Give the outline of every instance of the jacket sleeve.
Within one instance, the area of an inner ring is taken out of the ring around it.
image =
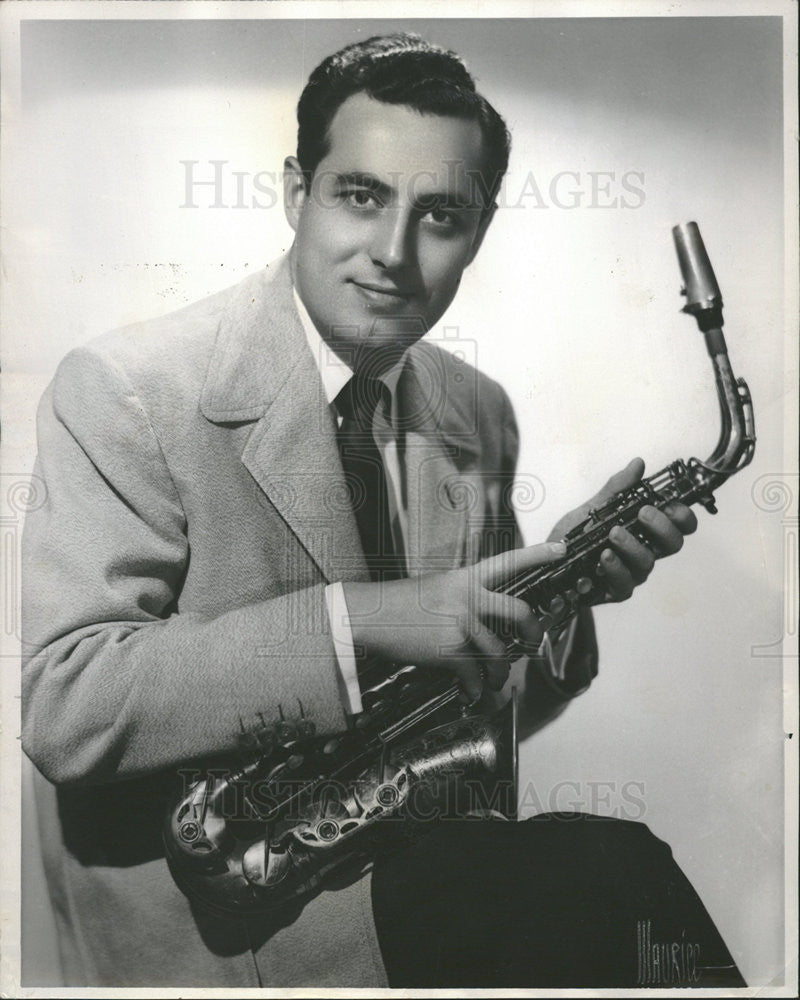
[[[235,750],[242,721],[248,729],[257,726],[259,711],[269,723],[283,710],[289,718],[298,714],[298,698],[320,732],[342,730],[346,724],[339,696],[334,651],[327,623],[323,584],[209,617],[177,611],[180,592],[191,555],[184,512],[161,449],[139,398],[118,368],[84,349],[66,357],[39,407],[37,475],[45,482],[45,503],[28,515],[23,541],[23,747],[40,771],[54,783],[100,782],[152,772],[198,758]]]
[[[598,672],[598,652],[593,617],[590,609],[583,608],[558,637],[548,637],[538,655],[526,658],[521,672],[518,666],[513,673],[514,679],[524,678],[520,695],[522,737],[531,734],[564,710],[571,699],[587,689]],[[517,469],[518,453],[518,431],[513,409],[507,396],[503,391],[502,448],[503,459],[502,474],[506,487],[503,492],[507,507],[503,515],[508,523],[513,524],[514,545],[518,547],[524,544],[517,520],[511,505],[511,489]]]

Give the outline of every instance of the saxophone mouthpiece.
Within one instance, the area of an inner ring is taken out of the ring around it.
[[[695,316],[702,330],[713,326],[718,327],[722,325],[722,297],[696,221],[673,227],[672,231],[683,282],[681,293],[687,299],[682,311]]]

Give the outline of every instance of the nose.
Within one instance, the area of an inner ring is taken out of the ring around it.
[[[409,214],[398,208],[392,211],[386,211],[377,223],[374,231],[370,248],[370,255],[374,265],[387,270],[394,270],[408,264],[411,253],[411,220]]]

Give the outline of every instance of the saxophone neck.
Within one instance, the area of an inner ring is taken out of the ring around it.
[[[713,452],[705,462],[694,462],[706,488],[713,489],[752,460],[755,444],[754,417],[750,393],[745,380],[734,377],[723,332],[723,300],[697,224],[691,222],[672,228],[683,283],[682,293],[687,299],[682,311],[694,316],[703,335],[713,365],[721,416],[720,437]]]
[[[714,326],[704,331],[709,354],[712,361],[720,409],[721,426],[719,439],[711,455],[701,465],[712,478],[708,485],[712,489],[749,464],[753,457],[755,446],[754,414],[750,392],[744,379],[736,378],[733,372],[721,327]]]

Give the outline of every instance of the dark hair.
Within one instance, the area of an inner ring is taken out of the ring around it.
[[[298,160],[308,183],[319,163],[329,150],[329,127],[337,110],[348,97],[361,92],[383,103],[405,105],[423,114],[434,114],[476,121],[482,130],[486,159],[482,176],[482,195],[486,207],[492,206],[508,164],[511,139],[503,119],[487,100],[476,91],[474,79],[455,53],[429,43],[416,34],[397,33],[374,37],[349,45],[325,59],[311,74],[298,103]]]

